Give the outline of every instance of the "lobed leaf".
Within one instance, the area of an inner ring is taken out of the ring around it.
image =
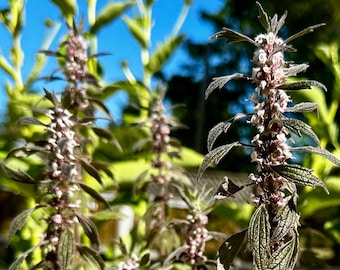
[[[290,150],[293,151],[301,151],[310,153],[317,154],[321,156],[326,158],[333,163],[338,166],[340,166],[340,160],[333,155],[327,150],[320,147],[307,146],[303,146],[301,147],[291,147]]]
[[[220,89],[231,80],[237,78],[245,78],[247,77],[243,74],[239,73],[236,73],[231,75],[218,77],[213,78],[213,80],[209,85],[205,92],[205,99],[207,99],[210,94],[218,87]]]
[[[277,89],[288,90],[296,90],[311,89],[312,86],[316,86],[322,89],[326,92],[327,92],[327,90],[326,86],[319,82],[314,80],[305,80],[307,81],[302,81],[290,83],[283,84],[276,87]]]
[[[315,31],[313,30],[322,26],[326,25],[325,23],[321,23],[319,24],[308,27],[301,31],[291,36],[284,41],[285,44],[287,44],[293,40],[299,37],[312,32]]]
[[[314,132],[310,126],[302,121],[297,119],[293,119],[285,118],[286,119],[281,119],[279,120],[283,125],[285,128],[292,132],[296,134],[300,137],[302,137],[302,134],[304,134],[312,138],[314,142],[318,145],[320,145],[320,142],[318,137]]]
[[[281,165],[271,166],[271,169],[276,173],[289,181],[293,182],[293,183],[302,185],[306,186],[310,186],[314,188],[317,186],[319,186],[323,188],[328,195],[329,193],[325,184],[319,178],[312,174],[312,170],[301,166],[296,164],[283,164]]]
[[[77,217],[79,221],[79,222],[84,230],[85,234],[87,235],[91,242],[91,246],[93,246],[95,250],[98,250],[100,246],[100,244],[99,235],[95,224],[89,218],[84,216],[80,214],[78,215],[77,213]]]
[[[261,24],[268,33],[271,29],[271,24],[269,20],[269,18],[267,14],[262,7],[260,3],[256,1],[256,4],[258,8],[258,12],[259,12],[258,18]]]
[[[234,259],[238,254],[244,242],[247,233],[247,229],[237,233],[233,235],[224,241],[224,243],[219,247],[218,254],[218,260],[220,264],[222,264],[225,270],[229,269],[229,268],[232,263]]]
[[[17,182],[29,184],[35,184],[35,182],[33,178],[28,174],[25,172],[20,170],[16,171],[8,167],[4,162],[0,161],[0,165],[3,170],[9,178]]]
[[[307,102],[302,102],[297,104],[292,107],[287,107],[285,110],[285,112],[317,112],[319,105],[317,103]]]
[[[287,18],[288,13],[286,10],[283,15],[281,17],[277,23],[277,21],[273,21],[273,20],[272,18],[271,25],[271,31],[276,35],[277,35],[280,29],[281,29],[285,22],[286,16]]]
[[[238,142],[234,142],[234,143],[223,145],[216,148],[205,155],[204,159],[201,164],[198,170],[197,176],[197,180],[199,180],[202,176],[204,172],[212,163],[217,164],[220,162],[220,161],[233,147],[242,145]]]
[[[253,264],[255,269],[263,270],[267,270],[267,267],[269,260],[270,231],[269,214],[264,203],[257,208],[253,214],[249,223],[248,232],[248,239],[253,256]]]
[[[254,40],[247,36],[237,32],[231,29],[224,27],[222,30],[209,37],[209,40],[220,38],[226,38],[227,40],[227,42],[233,42],[246,41],[256,46],[256,42]]]
[[[110,2],[108,3],[99,14],[96,19],[94,24],[91,26],[90,31],[93,34],[95,34],[105,26],[112,22],[113,21],[117,18],[120,17],[123,12],[131,6],[134,5],[134,1],[125,1],[123,2],[116,2],[118,3]]]
[[[75,247],[75,242],[73,234],[68,228],[61,233],[59,240],[58,249],[58,257],[60,258],[61,262],[61,270],[68,270],[71,264],[74,253]]]

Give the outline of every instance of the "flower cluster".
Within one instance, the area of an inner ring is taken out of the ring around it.
[[[125,262],[119,262],[117,270],[138,270],[140,269],[140,265],[139,265],[137,256],[133,255],[132,254],[131,258],[127,258],[129,259]]]
[[[68,33],[67,52],[67,60],[65,66],[64,72],[69,82],[77,83],[78,82],[84,82],[87,76],[86,63],[88,59],[87,52],[87,43],[83,37],[83,36],[77,33],[74,28],[70,28]]]
[[[197,214],[189,214],[186,219],[189,223],[188,228],[186,234],[186,249],[183,255],[184,262],[194,265],[203,263],[208,259],[204,255],[205,248],[205,244],[207,240],[208,235],[208,231],[206,227],[208,223],[208,217],[202,213]]]

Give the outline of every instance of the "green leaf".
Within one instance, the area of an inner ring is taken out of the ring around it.
[[[77,217],[81,225],[84,230],[85,234],[87,235],[91,242],[91,247],[92,245],[94,249],[97,250],[99,249],[100,245],[99,235],[96,227],[94,223],[88,218],[82,215],[78,215],[77,213]]]
[[[267,14],[262,7],[260,3],[256,1],[256,6],[257,4],[259,14],[258,18],[261,24],[268,33],[271,29],[271,25]]]
[[[290,131],[296,134],[300,137],[302,137],[302,133],[303,134],[307,135],[312,138],[317,145],[320,145],[320,142],[318,137],[314,132],[310,126],[302,121],[297,119],[292,119],[284,118],[286,119],[281,119],[279,120],[283,125],[286,128]]]
[[[218,147],[206,154],[203,161],[198,170],[197,176],[196,179],[199,180],[202,176],[204,172],[212,163],[217,164],[220,162],[220,161],[233,147],[242,145],[238,142],[234,142],[234,143],[223,145]]]
[[[24,225],[28,217],[29,216],[36,210],[44,206],[36,206],[36,207],[28,209],[22,212],[13,219],[10,225],[9,231],[8,234],[8,242],[10,241],[17,231],[21,229]]]
[[[87,161],[83,159],[79,159],[82,167],[85,171],[95,179],[101,184],[103,184],[99,171],[91,164]]]
[[[23,254],[14,261],[9,268],[9,270],[20,270],[21,268],[21,266],[24,261],[29,254],[25,253]]]
[[[291,147],[290,150],[293,151],[301,151],[310,153],[317,154],[321,156],[326,158],[333,163],[338,166],[340,166],[340,160],[333,155],[327,150],[320,147],[307,146],[303,146],[301,147]]]
[[[277,89],[288,90],[297,90],[310,89],[313,87],[311,86],[316,86],[322,89],[326,92],[327,92],[327,87],[323,84],[317,81],[313,80],[305,80],[307,81],[302,81],[290,83],[283,84],[276,87]]]
[[[237,233],[228,238],[219,248],[218,253],[218,257],[219,263],[223,265],[224,269],[228,269],[239,252],[242,246],[246,236],[247,232],[247,230],[243,230],[243,231]]]
[[[293,40],[299,37],[312,32],[315,31],[313,30],[322,26],[326,25],[325,23],[321,23],[319,24],[308,27],[301,31],[297,33],[286,39],[283,43],[287,44]]]
[[[98,251],[83,245],[77,245],[77,249],[80,255],[84,260],[89,268],[85,268],[87,269],[96,270],[96,269],[100,270],[105,269],[105,264]]]
[[[46,125],[37,119],[38,118],[25,116],[20,118],[17,121],[18,124],[23,125],[33,125],[48,126]]]
[[[81,182],[77,183],[81,186],[81,188],[93,198],[100,202],[104,203],[106,206],[110,208],[110,204],[106,201],[104,197],[102,197],[102,195],[92,188],[85,184]]]
[[[135,2],[133,1],[127,1],[123,2],[109,2],[103,9],[99,14],[95,21],[95,23],[91,26],[90,31],[93,34],[95,34],[105,26],[107,25],[117,18],[119,18],[124,12],[127,9],[131,6],[135,4]]]
[[[131,19],[125,16],[122,18],[131,33],[141,46],[142,48],[146,49],[148,46],[148,38],[147,34],[143,31],[144,27],[142,22],[143,20],[144,19],[140,18]]]
[[[209,40],[211,40],[219,38],[226,38],[227,40],[227,42],[235,42],[246,41],[256,46],[256,42],[252,39],[247,36],[246,36],[231,29],[224,27],[222,30],[209,37]]]
[[[299,215],[292,209],[291,208],[289,204],[286,204],[276,215],[273,220],[273,221],[277,223],[277,224],[272,234],[270,241],[271,245],[275,244],[293,231],[298,225],[299,219]]]
[[[28,184],[35,184],[35,182],[33,178],[30,175],[25,172],[21,171],[20,169],[17,171],[13,170],[6,165],[5,164],[4,162],[0,161],[0,165],[3,170],[9,178],[17,182]]]
[[[279,175],[288,180],[296,184],[307,186],[310,186],[314,188],[317,186],[319,186],[323,188],[327,194],[329,193],[326,186],[325,185],[320,179],[312,174],[312,170],[301,166],[296,164],[281,164],[283,165],[272,166],[271,169]]]
[[[285,110],[285,112],[317,112],[319,107],[320,106],[316,103],[310,102],[302,102],[297,104],[292,107],[287,107]]]
[[[61,233],[58,246],[58,255],[62,262],[61,265],[61,269],[63,270],[67,270],[70,268],[72,260],[74,254],[75,246],[74,235],[68,228]]]
[[[71,24],[72,20],[72,19],[75,15],[77,10],[77,1],[75,0],[52,0],[52,1],[60,10],[63,16],[65,17],[69,24]]]
[[[205,92],[205,99],[207,99],[212,92],[218,87],[220,89],[231,80],[237,78],[247,78],[244,74],[238,73],[236,73],[231,75],[218,77],[213,78],[213,80],[209,85]]]
[[[270,230],[269,215],[266,208],[264,204],[263,204],[257,208],[253,214],[249,223],[248,232],[248,239],[253,255],[253,264],[255,268],[259,270],[267,270],[268,260],[269,262],[270,238]]]
[[[298,241],[297,236],[294,232],[292,239],[286,243],[273,253],[270,258],[268,266],[268,269],[275,270],[293,270],[295,265],[295,261],[296,259],[294,255],[294,254],[297,255],[298,245]]]
[[[153,74],[159,71],[169,58],[182,42],[184,39],[184,35],[178,35],[180,36],[170,37],[166,40],[164,44],[160,44],[156,50],[150,57],[148,64],[147,62],[146,69],[152,74]]]

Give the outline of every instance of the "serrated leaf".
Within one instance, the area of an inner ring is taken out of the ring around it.
[[[291,265],[292,267],[292,264],[294,252],[297,248],[297,243],[298,243],[294,234],[293,238],[273,253],[270,258],[268,266],[268,269],[275,270],[292,270]]]
[[[299,37],[312,32],[315,31],[313,30],[322,26],[326,25],[325,23],[321,23],[319,24],[308,27],[301,31],[291,36],[284,41],[285,44],[287,44],[293,40]]]
[[[285,110],[285,112],[317,112],[319,105],[317,103],[307,102],[302,102],[297,104],[292,107],[287,107]]]
[[[20,118],[17,121],[18,124],[23,125],[35,125],[46,126],[46,125],[37,119],[38,118],[25,116]]]
[[[276,215],[273,220],[274,222],[278,222],[272,234],[270,241],[271,245],[273,245],[290,233],[297,227],[299,219],[299,215],[292,209],[291,208],[289,204],[286,204]]]
[[[28,174],[25,172],[20,170],[16,171],[8,167],[4,162],[0,161],[0,163],[1,167],[8,177],[13,180],[17,182],[29,184],[35,184],[35,182],[33,178]]]
[[[205,92],[205,99],[207,99],[210,94],[218,87],[220,89],[231,80],[237,78],[245,78],[247,77],[243,74],[239,73],[236,73],[231,75],[218,77],[213,78],[211,83],[209,85]]]
[[[319,186],[323,188],[328,195],[329,193],[327,189],[327,188],[323,182],[319,178],[312,174],[312,170],[301,166],[296,164],[281,164],[283,165],[272,166],[271,169],[276,173],[289,181],[293,182],[293,183],[306,186],[310,186],[314,188],[317,186]]]
[[[210,130],[208,134],[207,145],[208,151],[211,151],[213,145],[218,137],[222,132],[226,132],[231,125],[232,123],[228,121],[224,121],[226,122],[221,122],[216,125]]]
[[[79,222],[84,230],[85,234],[87,235],[91,242],[91,247],[92,245],[94,249],[97,250],[99,249],[100,245],[99,235],[96,227],[94,223],[88,218],[84,216],[79,214],[79,216],[77,213],[77,217],[79,221]]]
[[[288,90],[296,90],[311,89],[312,86],[315,86],[320,88],[327,92],[327,90],[326,86],[319,82],[314,80],[305,80],[307,81],[302,81],[290,83],[283,84],[276,87],[277,89]]]
[[[140,18],[138,18],[132,19],[125,16],[122,18],[129,30],[133,36],[138,42],[141,46],[142,48],[146,49],[148,46],[148,38],[146,32],[145,34],[143,30],[143,26],[141,23],[142,19]]]
[[[320,145],[320,142],[318,137],[314,132],[310,126],[302,121],[297,119],[293,119],[285,118],[286,119],[281,119],[279,120],[283,125],[286,129],[296,134],[301,137],[303,133],[313,139],[314,142],[318,145]]]
[[[121,16],[123,12],[131,6],[134,5],[134,1],[126,1],[124,2],[115,2],[117,3],[110,2],[104,7],[97,17],[94,24],[91,26],[90,31],[92,34],[96,34],[99,30],[113,21],[117,18]]]
[[[288,13],[286,10],[283,15],[281,17],[279,21],[274,23],[272,20],[271,25],[271,31],[276,35],[277,35],[279,31],[282,27],[284,25],[286,17],[287,17]]]
[[[232,263],[234,259],[238,254],[242,246],[246,236],[248,230],[244,230],[240,232],[233,235],[226,240],[219,248],[218,253],[218,257],[220,264],[222,264],[225,270],[229,269],[229,268]]]
[[[77,245],[77,249],[81,257],[86,261],[86,265],[92,270],[100,269],[101,270],[105,268],[105,264],[98,251],[83,245]]]
[[[289,66],[291,67],[285,68],[283,70],[286,77],[296,76],[298,73],[305,72],[309,65],[304,63],[302,64],[296,64]]]
[[[239,186],[237,185],[231,180],[227,177],[225,175],[224,180],[219,186],[214,196],[215,199],[224,199],[228,197],[234,197],[234,194],[238,192],[244,188],[244,186]]]
[[[8,234],[8,242],[10,241],[17,231],[21,229],[24,225],[27,219],[33,212],[39,208],[43,207],[41,206],[36,206],[36,207],[25,210],[15,217],[11,222]]]
[[[83,159],[79,159],[81,165],[84,170],[95,179],[101,184],[103,184],[99,171],[90,163]]]
[[[253,256],[253,264],[255,269],[262,270],[267,270],[268,260],[269,262],[270,236],[270,230],[269,215],[266,208],[264,204],[263,204],[257,208],[253,214],[249,223],[248,232],[248,239]]]
[[[267,14],[262,7],[260,3],[256,1],[256,4],[258,8],[258,12],[259,12],[258,18],[261,24],[268,33],[271,29],[271,25]]]
[[[247,36],[246,36],[231,29],[224,27],[222,30],[209,37],[209,40],[211,40],[219,38],[226,38],[227,40],[227,42],[235,42],[246,41],[256,46],[256,42],[252,39]]]
[[[156,50],[150,57],[149,61],[146,66],[146,69],[152,74],[153,74],[159,71],[174,52],[182,42],[184,39],[184,35],[178,35],[180,36],[170,37],[165,41],[165,43],[159,45]]]
[[[61,262],[61,269],[64,270],[68,270],[71,264],[74,253],[75,247],[74,235],[72,233],[68,228],[61,233],[59,240],[58,249],[58,257],[60,258]]]
[[[100,202],[104,203],[108,208],[110,208],[110,204],[106,201],[104,197],[102,197],[102,195],[92,188],[81,182],[77,183],[81,186],[82,190],[83,190],[87,193],[93,198]]]
[[[323,157],[324,157],[333,163],[338,166],[340,166],[340,160],[333,155],[327,150],[320,147],[307,146],[303,146],[301,147],[291,147],[290,150],[293,151],[302,151],[310,153],[317,154]]]
[[[234,142],[234,143],[223,145],[218,147],[206,154],[203,161],[198,170],[197,176],[197,180],[199,180],[202,176],[204,172],[212,163],[217,164],[218,164],[223,157],[234,147],[236,146],[240,146],[240,143],[238,142]]]

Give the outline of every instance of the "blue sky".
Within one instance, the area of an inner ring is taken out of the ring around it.
[[[118,19],[98,33],[98,51],[110,53],[110,55],[101,58],[100,61],[104,68],[105,72],[104,80],[108,83],[123,79],[125,78],[120,68],[120,62],[124,60],[128,61],[133,73],[138,77],[141,70],[140,58],[137,44],[130,35],[122,20]],[[47,18],[58,22],[62,22],[60,13],[56,6],[48,0],[27,0],[25,26],[22,36],[22,47],[25,54],[25,58],[23,68],[23,73],[24,79],[29,73],[35,60],[35,56],[48,32],[44,22]],[[187,17],[180,32],[185,33],[186,37],[192,40],[200,42],[208,42],[207,38],[214,33],[212,27],[201,20],[199,12],[202,10],[209,12],[217,11],[222,6],[224,1],[220,0],[194,0],[192,4]],[[170,34],[173,25],[182,6],[183,0],[156,0],[153,11],[154,25],[152,32],[152,44],[154,48]],[[185,62],[187,56],[183,50],[179,48],[164,68],[165,75],[169,76],[179,71],[180,64]],[[0,53],[6,55],[9,51],[11,42],[11,38],[4,27],[0,24]],[[6,101],[6,95],[3,88],[4,80],[8,79],[4,73],[0,70],[0,101],[2,109]],[[78,0],[78,19],[82,14],[86,15],[87,9],[87,0]],[[57,46],[65,32],[65,26],[63,24],[51,46],[52,50],[57,48]],[[56,63],[50,60],[47,65],[43,75],[49,75],[51,71],[55,68]],[[110,0],[97,0],[97,14],[103,9]],[[117,96],[112,108],[114,111],[116,106],[119,111],[120,102],[124,102],[121,97]],[[45,85],[39,84],[34,85],[38,90],[44,86],[49,90],[49,85]],[[0,8],[5,8],[7,1],[1,0],[0,4]],[[135,10],[131,9],[129,12],[133,14]]]

